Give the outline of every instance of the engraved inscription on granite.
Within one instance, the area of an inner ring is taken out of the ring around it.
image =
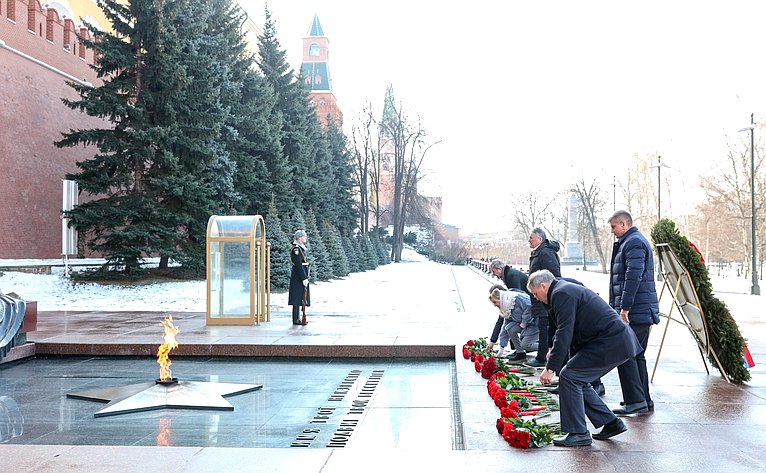
[[[366,414],[374,393],[382,378],[384,370],[373,370],[360,388],[357,383],[364,378],[361,370],[351,370],[328,397],[327,405],[319,407],[306,428],[302,429],[291,443],[290,447],[311,447],[314,442],[321,442],[326,447],[343,448],[350,441],[351,436]],[[355,394],[354,398],[348,399],[349,393]]]

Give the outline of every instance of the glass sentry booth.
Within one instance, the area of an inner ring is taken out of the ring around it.
[[[260,215],[240,216],[220,216],[214,215],[208,220],[206,254],[207,304],[206,325],[259,325],[264,321],[270,321],[270,245],[266,240],[264,220]]]

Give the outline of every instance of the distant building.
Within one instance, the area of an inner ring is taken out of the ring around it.
[[[309,97],[315,106],[317,117],[327,127],[328,120],[333,122],[340,128],[343,122],[343,116],[332,90],[332,86],[329,65],[329,39],[325,36],[317,15],[315,14],[309,29],[307,37],[303,38],[303,59],[301,67],[301,74],[304,86],[309,92]]]
[[[434,241],[434,245],[439,246],[454,247],[460,243],[459,231],[459,227],[438,222],[433,223]]]

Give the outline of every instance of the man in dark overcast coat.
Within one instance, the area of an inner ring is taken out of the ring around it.
[[[523,291],[530,295],[527,288],[528,275],[521,271],[513,268],[507,265],[500,259],[494,259],[490,265],[490,272],[496,277],[503,281],[507,289],[518,289]]]
[[[550,307],[551,322],[556,326],[552,347],[546,366],[540,376],[541,384],[550,384],[555,374],[559,375],[559,393],[561,428],[567,435],[554,441],[555,445],[570,447],[592,444],[591,437],[586,424],[586,418],[597,428],[603,427],[602,431],[592,436],[598,440],[606,440],[627,430],[626,426],[606,405],[590,385],[590,381],[604,375],[640,352],[641,348],[632,330],[622,321],[617,313],[597,294],[586,287],[556,278],[547,269],[530,274],[528,288],[538,300]]]

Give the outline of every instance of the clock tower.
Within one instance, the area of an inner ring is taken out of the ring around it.
[[[307,37],[303,38],[303,58],[301,69],[304,87],[309,91],[309,97],[315,107],[317,116],[323,125],[327,126],[328,121],[333,121],[340,129],[343,120],[342,113],[338,107],[336,99],[333,94],[329,66],[329,39],[325,36],[317,15],[315,15],[309,29]]]

